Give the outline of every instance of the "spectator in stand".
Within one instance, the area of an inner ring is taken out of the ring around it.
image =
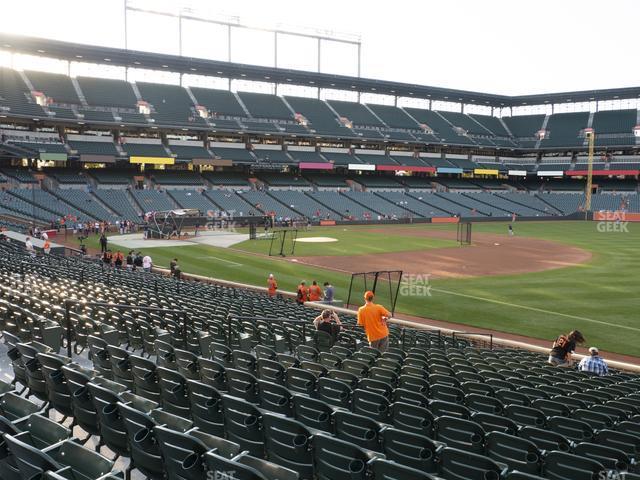
[[[102,260],[105,265],[110,266],[111,266],[113,258],[113,256],[110,250],[108,250],[103,253],[103,255]]]
[[[176,262],[173,269],[172,274],[176,280],[180,280],[181,278],[181,270],[179,264],[177,263],[177,259],[174,259]]]
[[[124,257],[123,253],[119,250],[117,250],[114,256],[114,264],[117,269],[118,269],[122,268]]]
[[[581,371],[591,373],[597,376],[603,376],[608,374],[608,366],[606,362],[599,354],[599,350],[595,347],[591,347],[589,350],[589,356],[585,356],[580,362],[578,366],[578,370]]]
[[[370,346],[377,349],[383,354],[388,348],[389,338],[389,330],[387,324],[387,320],[391,317],[391,313],[387,309],[380,305],[373,303],[374,294],[371,290],[364,293],[365,305],[359,308],[357,314],[357,324],[363,327],[367,336]]]
[[[142,265],[145,272],[151,272],[152,264],[152,260],[151,258],[148,254],[144,256],[142,260]]]
[[[134,257],[134,262],[133,264],[134,266],[133,270],[140,269],[143,267],[143,257],[141,253],[142,252],[137,252],[135,258]]]
[[[328,282],[324,282],[324,302],[329,303],[333,302],[334,298],[334,287]]]
[[[32,242],[30,237],[26,237],[25,242],[25,247],[26,251],[30,254],[31,257],[35,257],[36,255],[36,253]]]
[[[314,280],[309,288],[309,301],[316,302],[321,300],[322,298],[323,293],[321,287],[316,283],[318,282]]]
[[[555,366],[566,367],[571,367],[571,355],[575,350],[577,344],[581,344],[585,342],[585,339],[581,332],[575,330],[566,335],[561,335],[555,340],[549,355],[548,363]]]
[[[300,304],[304,304],[308,299],[309,295],[309,290],[306,286],[306,282],[302,281],[299,285],[297,289],[296,303]]]
[[[317,330],[326,332],[332,337],[332,343],[336,341],[340,332],[342,328],[342,324],[338,316],[334,311],[330,310],[323,310],[321,314],[314,319],[314,325]]]
[[[176,258],[175,258],[170,261],[170,274],[173,275],[174,273],[175,267],[178,263],[178,259]]]
[[[273,274],[269,274],[267,282],[268,288],[268,295],[273,298],[276,294],[277,290],[278,287],[277,282]]]
[[[126,266],[127,270],[133,270],[134,260],[134,252],[130,250],[126,258]]]

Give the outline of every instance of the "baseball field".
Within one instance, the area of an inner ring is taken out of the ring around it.
[[[459,246],[456,240],[456,226],[435,224],[315,227],[299,232],[294,254],[284,257],[268,256],[270,240],[249,240],[224,248],[202,245],[144,248],[143,252],[151,255],[156,266],[167,265],[172,258],[178,257],[181,271],[266,287],[267,274],[274,273],[281,290],[293,291],[301,280],[333,283],[337,299],[346,299],[352,272],[383,270],[403,270],[405,280],[398,296],[396,312],[551,341],[561,332],[578,329],[584,333],[589,346],[594,345],[606,351],[640,357],[640,327],[638,323],[640,276],[640,224],[599,226],[596,222],[564,221],[543,222],[515,222],[513,237],[508,234],[507,223],[473,223],[472,246]],[[96,246],[98,239],[91,237],[89,245]]]

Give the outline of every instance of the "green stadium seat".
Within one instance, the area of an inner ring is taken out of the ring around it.
[[[447,447],[440,452],[440,461],[439,476],[447,480],[500,480],[506,473],[506,466],[502,466],[489,458],[463,450]]]
[[[298,472],[302,479],[313,479],[313,454],[311,448],[313,433],[299,421],[266,412],[263,416],[263,424],[265,431],[265,442],[268,460]]]
[[[547,454],[543,463],[543,476],[551,480],[592,480],[596,478],[606,478],[606,470],[602,464],[592,459],[557,451],[552,451]]]
[[[446,444],[448,446],[461,449],[471,453],[482,454],[484,449],[484,442],[485,430],[477,423],[470,420],[443,415],[436,418],[434,424],[434,433],[435,439]]]

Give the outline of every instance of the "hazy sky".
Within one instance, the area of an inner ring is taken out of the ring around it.
[[[362,39],[362,76],[421,84],[507,94],[519,94],[635,86],[640,85],[640,65],[635,47],[640,10],[640,0],[539,0],[534,2],[519,0],[417,0],[367,1],[239,0],[235,2],[193,0],[180,3],[205,11],[238,16],[245,21],[273,27],[278,23],[359,34]],[[0,18],[1,31],[109,46],[124,47],[123,0],[5,0]],[[130,18],[128,31],[130,48],[178,53],[177,22],[163,17],[144,16],[133,12]],[[222,29],[187,21],[183,26],[183,50],[186,54],[226,60],[226,35]],[[273,65],[273,39],[264,33],[237,30],[233,35],[233,61]],[[318,61],[316,43],[300,39],[293,41],[281,38],[279,52],[279,66],[315,69]],[[326,44],[321,59],[323,70],[349,74],[355,72],[355,50]],[[141,1],[156,8],[178,4],[178,0]]]

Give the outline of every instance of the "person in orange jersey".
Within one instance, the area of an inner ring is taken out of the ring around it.
[[[389,342],[389,330],[387,324],[387,320],[391,317],[391,313],[387,309],[380,305],[373,303],[374,294],[371,290],[364,293],[365,304],[358,309],[357,318],[357,323],[364,328],[369,343],[372,348],[376,348],[382,352],[387,350]]]
[[[308,301],[309,297],[309,290],[307,286],[305,281],[302,281],[299,285],[297,289],[296,303],[297,302],[298,304],[302,304],[307,301]]]
[[[45,254],[47,255],[49,254],[51,249],[51,245],[48,239],[45,241],[43,249]]]
[[[314,280],[309,288],[309,301],[316,302],[322,300],[322,298],[323,294],[322,289],[317,283],[318,282]]]
[[[269,274],[267,282],[268,286],[268,295],[271,297],[275,297],[278,286],[275,278],[273,274]]]

